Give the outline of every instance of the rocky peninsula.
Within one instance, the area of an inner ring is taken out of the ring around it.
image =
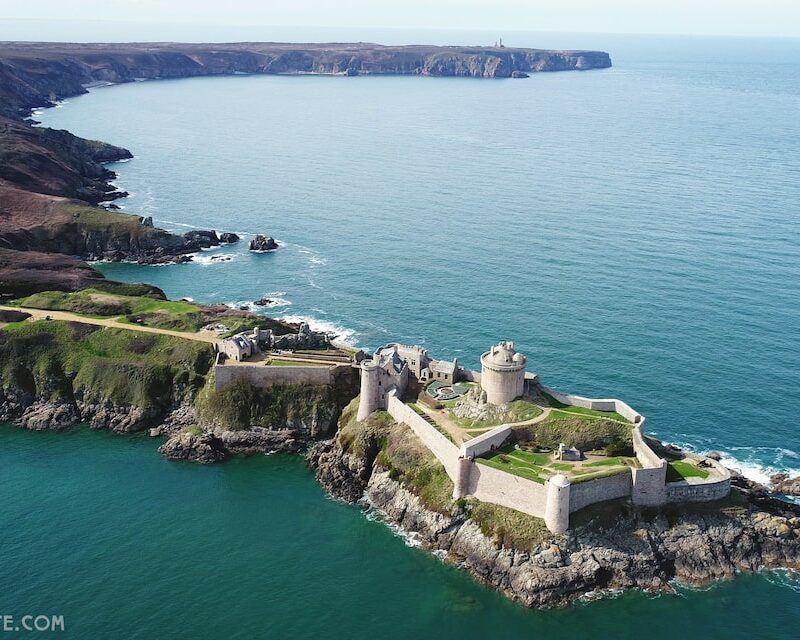
[[[673,590],[673,580],[696,586],[759,569],[800,568],[800,509],[737,475],[729,498],[708,504],[638,508],[625,501],[593,505],[575,514],[576,521],[566,534],[550,534],[540,519],[471,498],[452,500],[452,483],[441,465],[407,427],[380,410],[359,422],[357,376],[340,374],[329,385],[288,385],[263,389],[243,380],[220,390],[214,386],[214,349],[202,340],[107,327],[79,321],[32,321],[25,311],[5,310],[0,317],[0,419],[30,430],[62,430],[79,424],[120,433],[146,432],[162,440],[159,452],[167,458],[202,463],[221,462],[233,456],[279,451],[305,454],[320,483],[332,497],[375,510],[425,547],[528,608],[563,605],[591,593],[632,588],[665,593]],[[0,293],[26,307],[120,320],[132,325],[190,333],[223,323],[232,332],[260,324],[281,335],[297,329],[284,323],[228,308],[171,302],[156,287],[109,282],[83,260],[179,261],[200,248],[238,240],[234,235],[197,230],[181,237],[153,227],[151,220],[114,212],[108,203],[125,195],[110,184],[115,176],[103,163],[132,157],[127,149],[31,125],[31,110],[86,91],[91,83],[243,73],[368,75],[379,74],[512,78],[534,72],[606,68],[612,64],[607,53],[586,51],[548,51],[499,47],[388,47],[366,44],[307,44],[246,43],[225,45],[1,43],[0,58]],[[774,482],[787,493],[796,493],[797,481],[781,477]]]

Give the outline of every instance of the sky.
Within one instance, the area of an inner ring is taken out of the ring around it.
[[[75,40],[123,39],[129,34],[131,39],[191,39],[191,34],[204,35],[214,28],[235,36],[237,29],[244,35],[259,25],[279,27],[318,27],[334,32],[340,29],[440,29],[537,31],[609,33],[712,35],[771,37],[800,37],[800,0],[402,0],[203,0],[38,0],[31,2],[0,0],[0,39],[69,39],[58,34],[73,33]]]

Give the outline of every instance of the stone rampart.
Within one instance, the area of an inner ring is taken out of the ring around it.
[[[500,425],[463,443],[461,447],[461,456],[468,458],[473,458],[492,450],[500,447],[508,437],[512,431],[511,425]]]
[[[730,475],[729,477],[713,482],[705,482],[691,483],[686,481],[672,482],[666,484],[665,491],[666,502],[703,502],[719,500],[727,496],[730,492]]]
[[[396,390],[392,390],[387,395],[387,410],[396,422],[406,424],[416,434],[443,465],[448,475],[456,485],[459,480],[459,449],[432,425],[427,422],[410,407],[402,402],[397,396]]]
[[[339,367],[317,366],[282,366],[278,367],[247,365],[230,365],[216,364],[214,368],[215,376],[215,389],[220,390],[233,382],[243,380],[248,382],[257,387],[264,388],[297,384],[326,385],[333,383],[335,372]]]
[[[571,484],[569,509],[570,513],[577,511],[591,504],[630,496],[632,488],[632,476],[630,472],[626,472],[615,475]]]
[[[544,518],[547,504],[547,485],[538,483],[479,463],[470,462],[470,480],[465,495],[471,495],[479,500],[511,508],[536,517]]]

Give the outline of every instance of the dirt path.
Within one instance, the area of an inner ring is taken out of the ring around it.
[[[48,317],[53,320],[74,322],[118,329],[165,335],[213,344],[221,342],[220,337],[209,331],[194,332],[186,332],[164,329],[129,323],[124,323],[112,318],[98,318],[90,317],[71,312],[37,309],[24,307],[0,306],[0,309],[22,311],[30,314],[35,320],[42,320]]]

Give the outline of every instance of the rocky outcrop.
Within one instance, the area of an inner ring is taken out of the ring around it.
[[[547,534],[534,548],[520,549],[506,546],[484,533],[478,523],[470,517],[470,505],[464,508],[454,505],[452,513],[443,514],[426,508],[419,498],[373,461],[357,457],[342,448],[338,439],[317,444],[307,457],[321,484],[332,496],[352,502],[360,500],[366,508],[376,509],[388,523],[395,524],[428,550],[441,552],[448,562],[466,570],[477,580],[492,587],[528,607],[548,607],[566,604],[588,594],[611,589],[637,588],[657,592],[672,591],[671,580],[698,587],[715,580],[733,578],[739,571],[754,571],[764,568],[800,568],[800,509],[765,495],[765,489],[739,479],[739,490],[743,496],[740,506],[725,508],[712,505],[673,507],[657,510],[640,510],[624,503],[584,511],[576,526],[564,535]]]
[[[800,496],[800,476],[790,477],[788,474],[782,473],[780,474],[775,474],[770,477],[770,481],[774,490],[779,493],[790,496]]]
[[[270,251],[278,248],[278,243],[270,236],[259,234],[249,243],[249,251]]]
[[[240,238],[237,234],[230,232],[223,232],[219,237],[220,243],[229,244],[239,242]]]
[[[211,433],[188,430],[174,435],[158,448],[161,455],[168,459],[177,460],[183,460],[205,464],[220,462],[228,458],[230,454],[218,437]]]

